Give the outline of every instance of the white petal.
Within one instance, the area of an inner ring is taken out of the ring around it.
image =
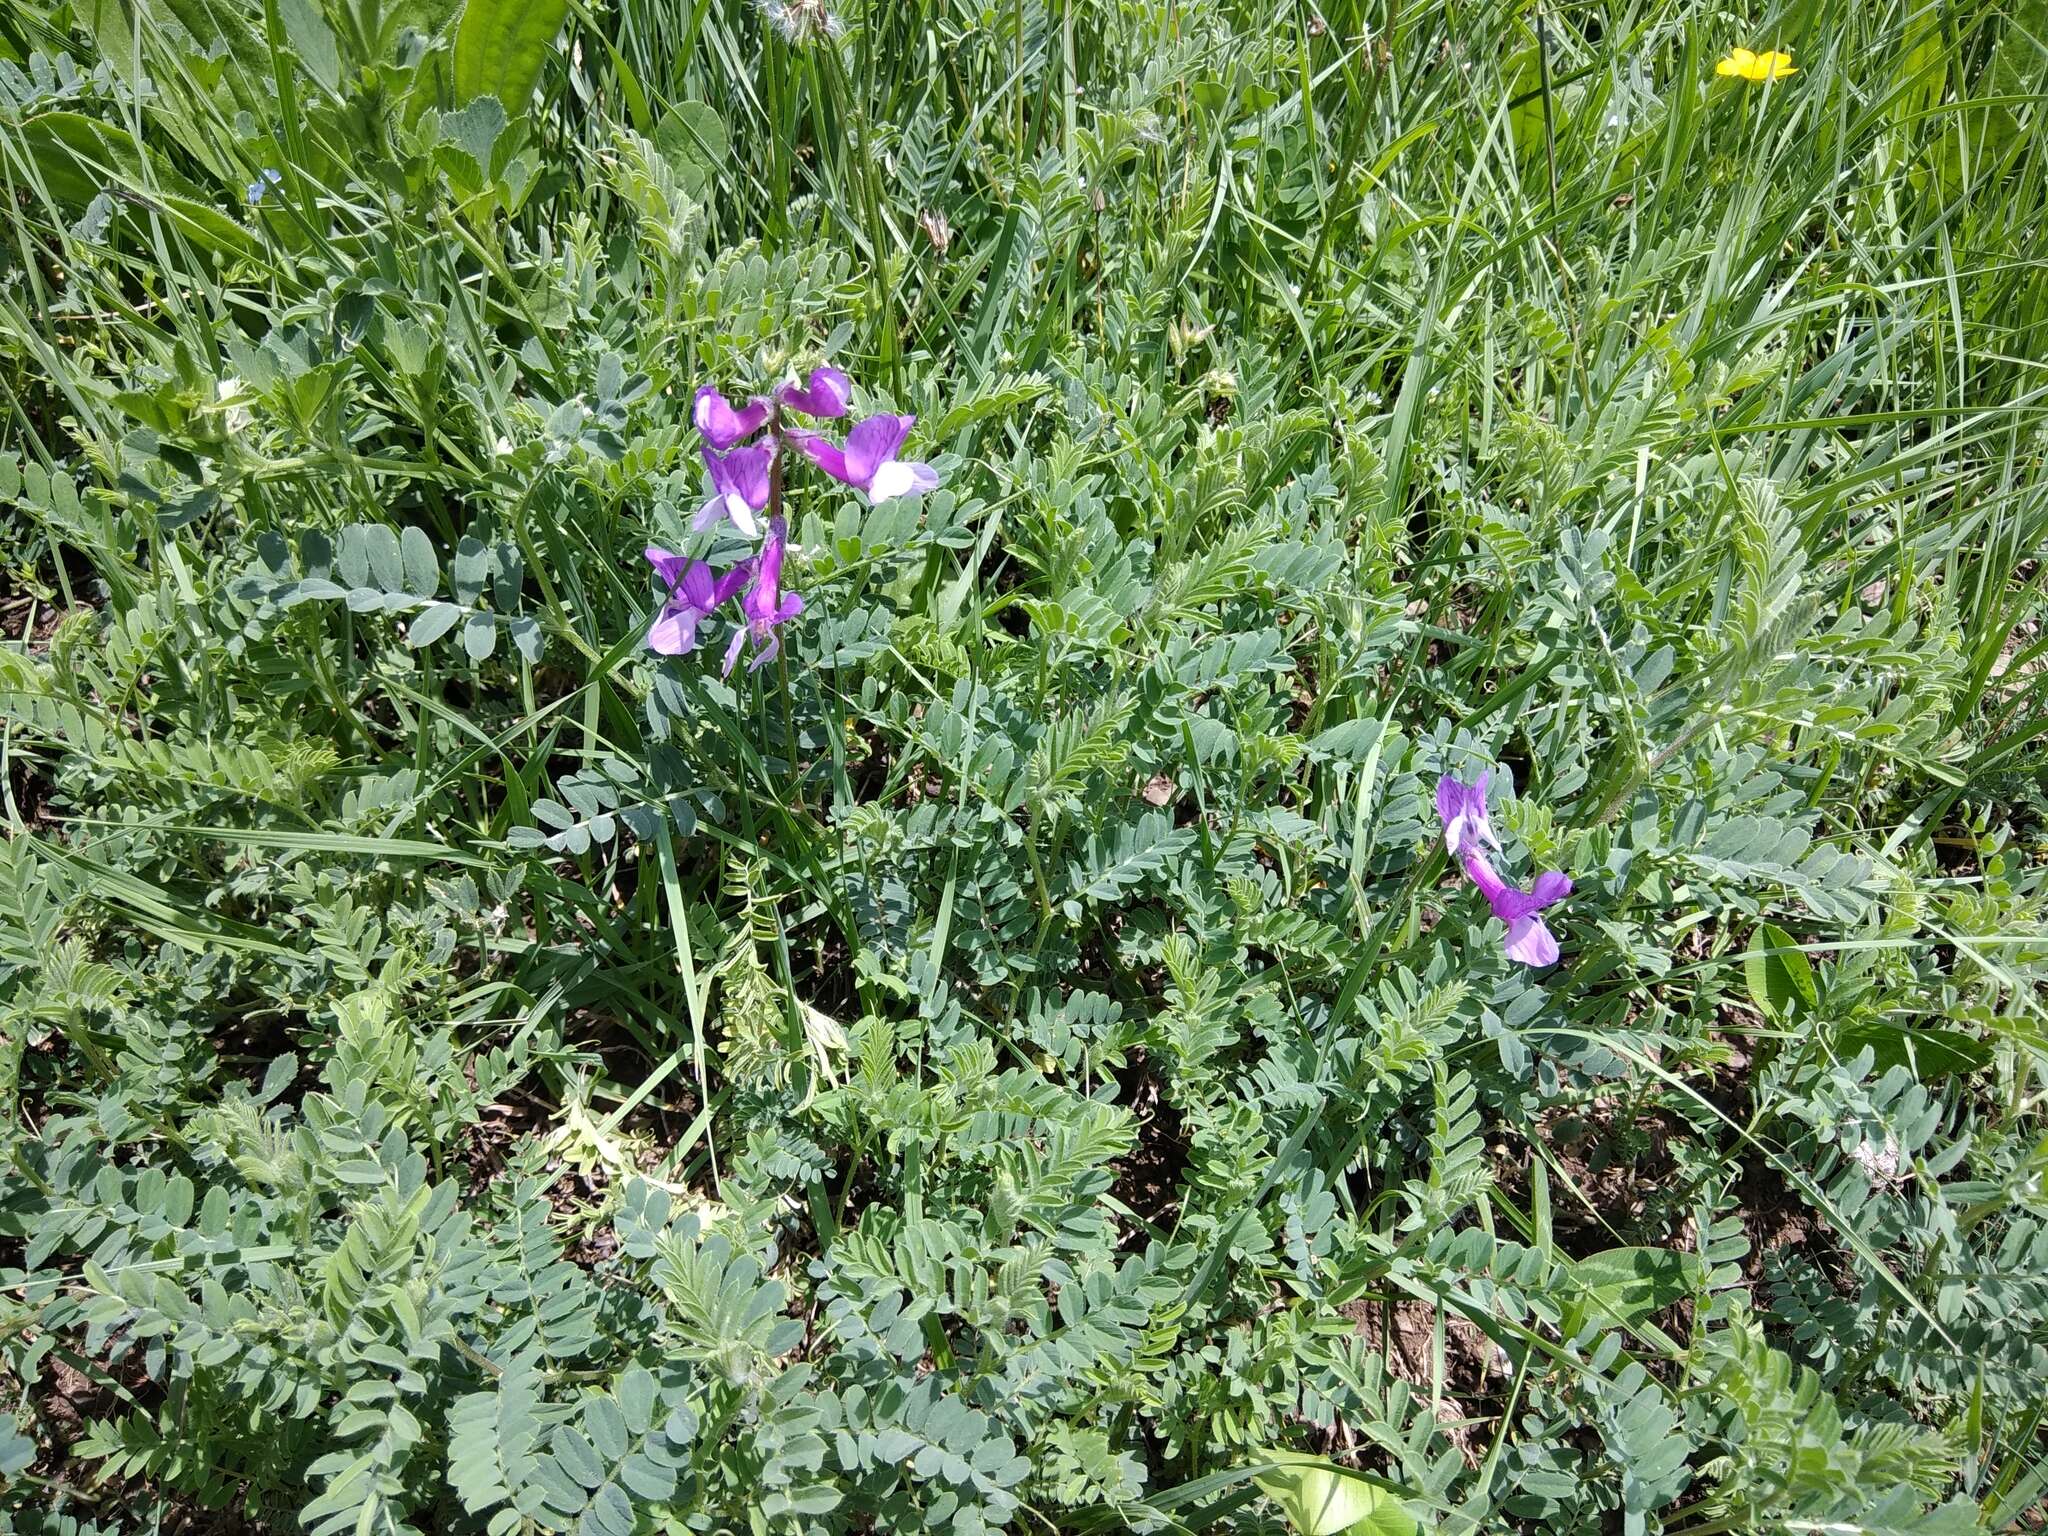
[[[867,489],[871,503],[878,504],[906,494],[917,488],[917,480],[911,465],[893,459],[885,461],[877,467]]]
[[[752,510],[738,493],[728,493],[725,499],[726,508],[734,524],[743,535],[750,538],[759,538],[759,526]]]

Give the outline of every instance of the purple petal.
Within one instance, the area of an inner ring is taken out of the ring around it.
[[[752,574],[754,561],[749,560],[732,567],[720,576],[714,586],[707,608],[715,608],[721,605],[745,584]]]
[[[1440,821],[1447,830],[1461,813],[1464,802],[1465,786],[1450,774],[1443,774],[1436,785],[1435,802]],[[1459,850],[1446,838],[1447,848],[1455,855]]]
[[[729,676],[736,662],[748,631],[743,627],[735,630],[725,655],[721,670],[721,676]]]
[[[679,605],[672,605],[664,608],[649,629],[647,640],[648,647],[661,655],[684,655],[694,647],[696,630],[700,615],[693,609]]]
[[[1531,966],[1549,966],[1559,959],[1559,947],[1557,941],[1540,916],[1527,915],[1510,922],[1505,943],[1505,952],[1512,959]]]
[[[1472,836],[1471,789],[1460,781],[1446,776],[1439,781],[1437,799],[1439,814],[1444,826],[1445,849],[1454,857],[1461,856],[1476,839]]]
[[[886,413],[868,418],[854,426],[848,433],[845,446],[846,481],[865,489],[870,484],[878,467],[893,458],[906,439],[916,418],[911,415],[895,415]]]
[[[1488,900],[1498,916],[1502,902],[1520,896],[1520,892],[1513,890],[1494,870],[1483,854],[1468,850],[1461,861],[1466,875]]]
[[[845,456],[841,449],[827,440],[813,433],[798,431],[790,434],[797,446],[815,465],[834,478],[849,484],[856,484],[849,471]]]
[[[756,561],[757,587],[764,587],[772,594],[779,586],[787,545],[787,528],[784,518],[778,517],[771,520],[768,533]]]
[[[780,653],[780,635],[771,629],[765,634],[755,655],[749,663],[748,671],[756,671]]]
[[[836,418],[846,415],[851,393],[851,381],[845,373],[834,367],[827,366],[813,369],[805,386],[785,386],[778,391],[778,398],[783,405],[806,415],[817,418]]]
[[[787,622],[801,614],[804,605],[802,595],[792,592],[784,595],[774,617],[774,622],[779,623]]]
[[[691,525],[693,532],[703,533],[710,531],[720,519],[728,516],[726,496],[721,493],[708,499],[694,516]]]
[[[684,557],[650,544],[644,549],[644,556],[653,567],[658,577],[673,592],[689,561]]]
[[[715,489],[722,495],[737,495],[750,507],[757,510],[765,506],[769,495],[772,449],[765,444],[751,444],[720,455],[707,447],[701,450]]]
[[[1561,901],[1571,891],[1571,881],[1560,872],[1552,871],[1539,876],[1532,891],[1525,892],[1515,887],[1503,885],[1499,895],[1489,894],[1489,902],[1496,916],[1504,922],[1511,922],[1540,911]]]
[[[737,412],[715,387],[708,385],[699,388],[693,400],[692,419],[699,431],[714,448],[724,450],[752,435],[768,417],[768,402],[756,399]]]
[[[702,561],[693,561],[685,572],[677,590],[680,598],[701,613],[715,606],[713,574],[711,568]]]

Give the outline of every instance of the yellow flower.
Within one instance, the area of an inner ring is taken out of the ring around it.
[[[1716,64],[1716,74],[1726,77],[1738,77],[1754,83],[1778,80],[1797,72],[1788,53],[1776,51],[1758,53],[1746,48],[1737,47]]]

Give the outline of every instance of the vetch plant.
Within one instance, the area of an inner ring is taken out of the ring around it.
[[[847,415],[853,384],[844,370],[821,365],[801,383],[791,381],[736,408],[715,385],[701,385],[692,399],[692,421],[705,440],[701,451],[714,491],[692,520],[693,532],[711,532],[723,519],[747,538],[763,538],[759,512],[768,511],[767,531],[759,552],[721,574],[706,564],[650,544],[644,554],[670,593],[646,635],[649,648],[666,656],[693,651],[699,624],[736,592],[741,592],[742,622],[727,647],[722,670],[728,675],[750,636],[756,649],[749,671],[780,654],[780,627],[803,611],[802,595],[782,590],[783,569],[789,546],[787,522],[782,510],[783,468],[792,445],[827,474],[862,491],[872,505],[938,488],[939,474],[928,464],[897,459],[916,417],[883,412],[851,428],[842,449],[809,429],[785,421],[785,411],[822,421]]]
[[[2048,139],[2036,127],[2044,0],[1832,0],[1732,33],[1729,6],[1662,0],[1632,29],[1590,6],[1462,7],[1449,42],[1239,6],[998,7],[931,49],[899,13],[764,0],[682,27],[662,7],[471,0],[414,40],[218,0],[202,27],[77,27],[74,4],[0,6],[4,137],[0,665],[0,1531],[75,1536],[185,1530],[959,1536],[1098,1531],[1986,1535],[2041,1504],[2041,1382],[2048,1379],[2048,596],[2037,563],[2048,536],[2048,281],[2012,253],[2048,210]]]

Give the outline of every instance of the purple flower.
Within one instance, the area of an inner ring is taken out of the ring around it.
[[[1511,886],[1494,869],[1481,848],[1481,843],[1501,847],[1487,819],[1485,792],[1489,774],[1482,772],[1474,785],[1467,785],[1447,774],[1440,778],[1436,793],[1437,810],[1444,824],[1446,849],[1461,862],[1465,874],[1487,899],[1493,914],[1508,927],[1504,950],[1510,958],[1531,966],[1548,966],[1559,958],[1558,943],[1539,913],[1565,899],[1572,892],[1572,881],[1561,872],[1551,871],[1538,875],[1530,892]]]
[[[698,389],[694,398],[692,412],[693,423],[713,448],[724,450],[752,435],[768,419],[769,402],[759,399],[751,400],[743,409],[735,410],[714,386],[706,385]]]
[[[645,549],[645,556],[671,594],[648,631],[647,642],[649,648],[662,655],[682,655],[694,649],[698,624],[733,593],[750,574],[746,563],[720,574],[701,561],[689,560],[652,544]]]
[[[722,517],[728,517],[747,538],[759,538],[760,528],[753,514],[767,504],[770,492],[770,472],[774,449],[766,443],[739,447],[722,455],[707,446],[700,451],[711,477],[714,492],[692,520],[693,531],[706,532]]]
[[[1436,792],[1436,805],[1443,824],[1446,850],[1454,858],[1461,857],[1467,850],[1483,842],[1498,852],[1501,846],[1488,821],[1486,800],[1489,772],[1482,769],[1475,783],[1469,786],[1447,774],[1440,778]]]
[[[745,623],[733,635],[721,670],[728,676],[749,636],[755,641],[756,651],[748,670],[756,670],[780,652],[779,626],[800,614],[804,605],[800,594],[780,592],[781,573],[787,544],[786,522],[779,517],[771,520],[767,538],[760,553],[739,568],[752,574],[752,581],[740,599]]]
[[[849,430],[844,449],[808,432],[791,434],[798,447],[824,472],[863,491],[875,505],[901,495],[936,489],[940,481],[935,471],[925,463],[899,461],[896,457],[916,419],[913,415],[882,414],[866,419]]]
[[[1504,882],[1481,853],[1468,852],[1462,861],[1465,873],[1486,897],[1495,916],[1508,926],[1504,950],[1510,958],[1532,966],[1548,966],[1559,959],[1559,945],[1539,913],[1565,899],[1572,890],[1572,881],[1560,871],[1547,871],[1537,876],[1532,891],[1525,892]]]
[[[836,418],[846,415],[851,395],[851,380],[843,371],[826,365],[813,370],[804,386],[786,385],[777,391],[777,399],[784,406],[814,418]]]

